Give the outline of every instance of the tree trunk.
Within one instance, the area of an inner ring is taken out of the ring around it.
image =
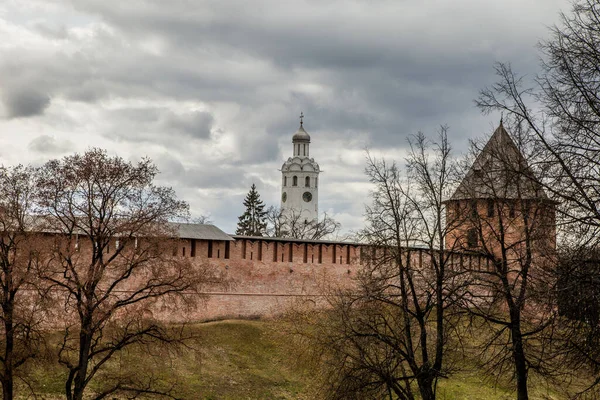
[[[8,400],[12,400],[13,398],[13,376],[12,371],[6,371],[6,375],[2,377],[2,383],[3,399]]]
[[[433,388],[433,381],[432,377],[427,374],[429,376],[417,378],[418,385],[422,400],[435,400],[435,394]]]
[[[67,379],[65,383],[65,389],[66,399],[69,400],[73,400],[73,391],[72,384],[74,375],[74,371],[70,369]]]
[[[91,334],[87,333],[90,331],[89,327],[90,323],[84,323],[80,335],[78,368],[74,378],[74,386],[72,400],[82,400],[83,398],[84,392],[86,385],[87,370],[89,361],[89,355],[92,339]]]
[[[3,397],[4,400],[13,400],[13,368],[14,346],[14,337],[13,314],[13,309],[10,299],[9,304],[5,304],[3,308],[4,318],[5,340],[4,369],[1,380],[2,385]]]
[[[511,331],[513,347],[513,354],[517,384],[517,400],[528,400],[527,375],[527,370],[526,359],[524,351],[522,335],[519,322],[513,324]]]
[[[2,379],[3,399],[12,400],[13,398],[13,383],[12,374],[8,375]]]

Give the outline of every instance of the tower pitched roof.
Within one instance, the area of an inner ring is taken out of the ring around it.
[[[459,200],[483,198],[524,199],[548,200],[547,196],[521,152],[505,129],[501,121],[499,126],[494,132],[454,193],[449,200]]]

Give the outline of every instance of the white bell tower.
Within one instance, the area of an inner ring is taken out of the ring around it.
[[[289,218],[297,218],[301,221],[310,221],[318,219],[318,178],[320,170],[318,165],[313,158],[309,158],[310,135],[304,130],[303,123],[304,116],[301,112],[300,119],[300,126],[297,132],[292,136],[293,150],[293,157],[289,157],[283,164],[281,169],[282,175],[282,187],[281,206],[282,216]]]

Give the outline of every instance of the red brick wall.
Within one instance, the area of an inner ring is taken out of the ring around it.
[[[493,217],[488,217],[488,201],[484,199],[472,200],[450,201],[446,203],[446,217],[448,229],[445,240],[445,248],[449,250],[478,250],[482,248],[481,243],[485,241],[485,250],[493,254],[500,255],[500,224],[502,224],[505,247],[510,247],[527,240],[524,233],[525,225],[524,210],[529,209],[527,221],[530,228],[530,237],[539,256],[546,256],[556,248],[555,210],[553,204],[548,202],[530,202],[528,209],[519,200],[512,201],[513,212],[511,214],[511,200],[494,202]],[[479,244],[475,247],[469,247],[467,242],[468,232],[471,228],[477,231]],[[473,216],[472,206],[476,206],[476,214]]]
[[[226,285],[216,285],[205,290],[205,297],[194,312],[187,316],[197,320],[230,317],[245,317],[274,315],[283,312],[290,303],[298,301],[322,302],[321,296],[334,287],[350,287],[359,267],[360,261],[360,246],[342,243],[320,243],[274,240],[267,238],[263,240],[243,238],[229,243],[229,258],[226,257],[226,241],[195,240],[195,255],[191,258],[192,239],[182,239],[177,254],[183,257],[183,248],[186,248],[185,254],[195,264],[207,263],[228,281]],[[212,244],[212,257],[209,257],[209,248]]]
[[[326,305],[324,295],[337,288],[352,288],[357,274],[373,255],[381,257],[389,254],[387,248],[346,243],[290,241],[283,240],[238,238],[231,242],[184,239],[164,244],[169,256],[184,257],[195,266],[209,265],[225,282],[204,287],[200,294],[187,293],[194,306],[190,309],[171,307],[160,299],[152,307],[152,311],[143,310],[164,321],[197,321],[233,317],[258,317],[273,316],[284,312],[291,305],[300,301],[318,305]],[[488,262],[480,256],[458,252],[451,255],[454,268],[477,270],[489,268]],[[429,271],[424,264],[428,262],[430,250],[425,249],[409,249],[413,266]],[[85,258],[89,257],[90,242],[81,237],[78,254]],[[116,250],[115,241],[111,241],[110,249],[106,252],[108,256]],[[430,279],[427,273],[422,275],[423,279]],[[135,277],[126,284],[135,284]],[[53,234],[47,237],[52,240]],[[209,258],[209,247],[212,254]]]
[[[336,288],[351,288],[355,284],[353,280],[361,267],[373,254],[373,247],[342,243],[320,243],[284,241],[269,239],[238,239],[234,242],[230,242],[229,258],[225,258],[225,241],[212,241],[212,258],[208,257],[209,241],[197,240],[195,257],[191,258],[193,263],[199,265],[206,263],[215,268],[228,282],[225,286],[217,285],[206,289],[202,300],[194,311],[181,315],[165,314],[160,317],[173,321],[186,319],[201,320],[234,317],[259,317],[272,316],[285,312],[290,305],[299,302],[308,302],[318,305],[325,305],[324,295]],[[454,268],[477,270],[489,269],[489,261],[478,255],[457,252],[450,257]],[[413,265],[421,267],[429,261],[429,251],[425,249],[411,249],[410,253]],[[191,239],[183,239],[178,254],[183,254],[182,247],[191,248]],[[382,256],[385,249],[379,247],[376,251],[378,257]],[[322,255],[319,263],[319,251]],[[361,251],[364,257],[361,262]]]

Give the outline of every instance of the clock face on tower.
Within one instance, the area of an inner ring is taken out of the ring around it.
[[[287,199],[287,193],[285,192],[283,192],[282,197],[282,202],[284,202],[285,203]]]
[[[303,196],[302,197],[305,202],[310,202],[312,199],[312,194],[309,192],[304,192]]]

